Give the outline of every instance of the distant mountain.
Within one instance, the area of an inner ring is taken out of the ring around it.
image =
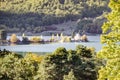
[[[96,17],[98,17],[102,15],[102,14],[110,11],[109,7],[108,9],[108,4],[109,0],[0,0],[1,5],[0,10],[0,28],[4,28],[9,32],[27,32],[38,33],[49,30],[48,26],[55,24],[59,24],[64,23],[70,21],[76,21],[76,22],[80,20],[84,20],[86,18],[93,18],[95,21]],[[98,30],[98,32],[94,31],[90,31],[91,29],[89,30],[89,26],[87,26],[88,28],[83,28],[83,26],[85,27],[86,24],[90,24],[85,22],[86,23],[81,26],[78,22],[77,26],[74,26],[73,31],[78,31],[82,29],[82,31],[90,32],[95,33],[100,33],[102,32]],[[54,27],[53,30],[54,30],[58,29]],[[96,23],[101,25],[103,23]],[[104,19],[103,21],[105,21]],[[99,27],[101,27],[100,25]]]

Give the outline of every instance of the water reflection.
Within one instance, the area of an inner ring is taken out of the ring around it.
[[[14,43],[10,43],[9,45],[12,46],[16,46],[18,44]]]

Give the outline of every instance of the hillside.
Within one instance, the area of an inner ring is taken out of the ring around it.
[[[52,30],[54,31],[59,29],[59,27],[48,27],[50,26],[68,22],[69,21],[71,21],[75,22],[76,20],[76,23],[72,25],[76,25],[76,26],[72,26],[72,31],[74,31],[78,32],[79,30],[88,32],[93,33],[101,33],[101,31],[100,29],[102,23],[99,23],[99,21],[97,21],[98,23],[97,24],[99,25],[94,25],[96,28],[100,30],[95,31],[90,28],[90,31],[88,27],[92,27],[88,25],[87,26],[87,28],[83,27],[90,23],[86,23],[81,26],[79,23],[80,21],[78,20],[83,20],[87,18],[92,18],[92,22],[93,22],[96,18],[109,11],[111,10],[107,7],[109,0],[0,0],[1,5],[0,10],[0,28],[4,28],[9,32],[22,32],[41,33],[41,32],[46,31]],[[103,19],[104,19],[104,17],[102,18]],[[67,31],[66,28],[65,30]],[[91,24],[92,25],[93,25],[92,23]],[[95,24],[97,23],[93,23]],[[66,25],[65,27],[67,27]],[[98,26],[99,28],[97,28]],[[76,24],[77,22],[77,25]]]

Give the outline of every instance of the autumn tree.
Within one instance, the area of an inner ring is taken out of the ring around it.
[[[16,34],[12,34],[10,38],[10,42],[14,43],[17,42],[18,38],[17,38]]]
[[[104,45],[105,44],[102,49],[98,54],[98,57],[104,59],[106,63],[105,62],[105,66],[101,67],[101,69],[99,71],[99,75],[98,80],[119,80],[120,78],[120,0],[110,0],[109,5],[109,6],[111,9],[112,10],[106,17],[108,21],[104,23],[102,27],[103,33],[101,37],[101,41]]]

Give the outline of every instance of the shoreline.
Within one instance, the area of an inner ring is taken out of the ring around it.
[[[49,34],[45,33],[34,33],[26,32],[28,33],[25,32],[24,34],[27,36],[42,36],[40,35],[45,36],[52,36],[52,34],[56,34],[55,35],[58,33],[53,33]],[[84,33],[88,36],[98,36],[102,34],[89,33]],[[18,36],[22,36],[23,33],[11,33],[7,33],[7,36],[11,36],[12,34],[16,34]],[[71,36],[73,34],[67,34],[63,32],[64,35],[67,36]]]

